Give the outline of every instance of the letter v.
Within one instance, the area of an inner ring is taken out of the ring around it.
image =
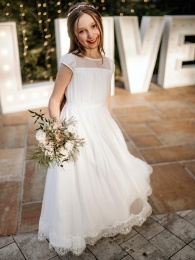
[[[139,93],[148,91],[151,80],[152,75],[154,68],[157,55],[164,26],[164,17],[152,17],[146,16],[142,18],[141,25],[141,36],[140,34],[138,24],[138,18],[134,16],[135,17],[115,17],[115,22],[116,34],[119,52],[122,69],[124,78],[125,88],[127,89],[132,93]]]

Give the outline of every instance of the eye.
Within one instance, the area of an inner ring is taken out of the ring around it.
[[[97,24],[93,24],[92,26],[93,30],[95,28],[97,28]]]
[[[80,30],[79,33],[79,34],[83,34],[84,32],[84,30]]]

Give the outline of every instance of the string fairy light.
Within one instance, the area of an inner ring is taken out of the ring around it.
[[[5,11],[5,15],[8,17],[10,14],[10,9],[9,11],[10,5],[9,1],[6,5],[7,7],[7,11]]]
[[[61,9],[61,1],[59,1],[56,3],[58,10],[57,8],[57,13],[60,14],[61,14],[62,10]]]
[[[27,65],[29,61],[28,58],[28,48],[29,48],[28,44],[28,40],[26,28],[26,22],[25,18],[26,14],[26,11],[24,7],[23,3],[21,3],[19,4],[20,16],[20,20],[21,20],[20,22],[23,40],[23,53],[24,61],[25,65]],[[29,70],[28,66],[24,66],[26,71],[26,74],[25,72],[28,81],[32,81],[32,79],[30,79],[32,75],[31,74]]]
[[[46,0],[44,0],[41,4],[40,1],[42,0],[38,0],[37,5],[37,12],[39,24],[39,27],[42,34],[43,44],[43,48],[45,56],[45,64],[46,70],[44,73],[44,78],[46,79],[50,78],[49,79],[53,78],[50,74],[50,70],[49,70],[51,67],[50,60],[51,56],[50,55],[51,49],[49,46],[49,38],[50,40],[52,36],[50,32],[50,26],[51,18],[49,18],[48,13],[48,4]],[[59,6],[59,3],[58,4]]]

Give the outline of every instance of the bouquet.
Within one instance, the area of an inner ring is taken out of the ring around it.
[[[79,137],[75,126],[76,122],[72,116],[70,119],[58,120],[55,118],[51,118],[47,119],[41,112],[39,113],[29,110],[28,111],[34,115],[31,116],[36,118],[34,124],[38,122],[39,126],[36,130],[36,138],[38,141],[38,146],[34,148],[33,152],[29,159],[34,161],[39,165],[43,167],[47,168],[51,165],[56,165],[63,167],[63,162],[76,162],[79,154],[80,149],[85,143],[84,139],[80,138]]]

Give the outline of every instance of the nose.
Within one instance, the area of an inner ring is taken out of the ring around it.
[[[90,29],[88,32],[88,38],[92,38],[93,37],[93,33]]]

